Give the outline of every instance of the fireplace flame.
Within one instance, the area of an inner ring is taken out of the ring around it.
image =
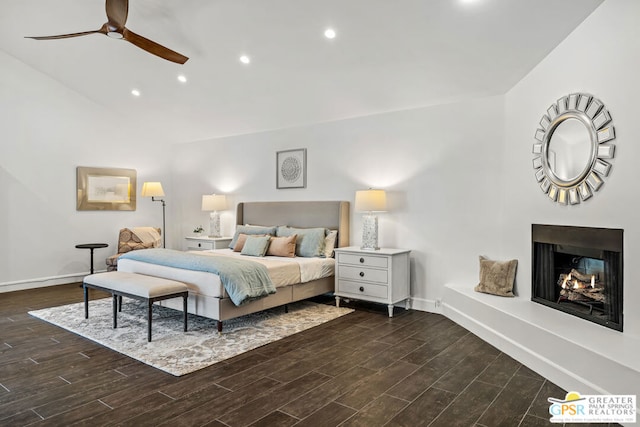
[[[584,291],[591,293],[600,290],[596,285],[602,286],[602,283],[597,281],[597,274],[590,274],[590,280],[588,275],[573,270],[567,274],[561,274],[557,283],[561,286],[562,290],[570,293],[576,291],[581,293]]]

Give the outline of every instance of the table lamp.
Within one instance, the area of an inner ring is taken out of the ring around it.
[[[226,199],[226,195],[219,195],[214,194],[210,195],[202,195],[202,211],[210,211],[210,230],[209,237],[221,237],[220,216],[218,211],[227,209]]]
[[[366,212],[363,216],[363,221],[362,250],[379,250],[378,241],[378,219],[375,213],[380,212],[385,212],[387,208],[386,201],[386,192],[383,190],[369,189],[356,191],[355,202],[355,211]]]

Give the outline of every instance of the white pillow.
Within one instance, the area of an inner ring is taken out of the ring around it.
[[[330,258],[334,256],[334,251],[337,239],[338,230],[331,230],[327,229],[325,233],[326,233],[325,242],[324,255],[326,258]]]

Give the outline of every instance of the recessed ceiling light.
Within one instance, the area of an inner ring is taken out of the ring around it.
[[[182,83],[186,83],[187,81],[187,77],[185,75],[181,74],[177,76],[178,81]]]
[[[249,64],[251,62],[250,58],[246,55],[241,55],[239,59],[243,64]]]
[[[329,28],[325,30],[324,35],[325,37],[329,39],[333,39],[336,37],[336,33],[334,29],[330,28]]]
[[[132,95],[138,97],[142,94],[141,93],[138,89],[132,89],[131,92]]]

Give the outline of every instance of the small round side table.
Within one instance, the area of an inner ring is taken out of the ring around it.
[[[75,246],[76,248],[83,249],[89,249],[90,251],[90,274],[94,274],[94,263],[93,258],[94,250],[100,248],[104,248],[108,247],[108,244],[104,243],[89,243],[87,244],[79,244]]]

